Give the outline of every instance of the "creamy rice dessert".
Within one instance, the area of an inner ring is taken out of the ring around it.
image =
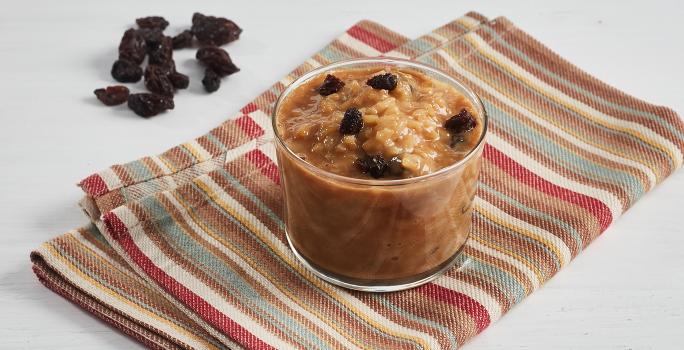
[[[320,274],[355,285],[388,285],[405,283],[435,271],[452,261],[470,232],[472,206],[480,164],[481,140],[485,123],[473,101],[453,86],[408,67],[376,66],[328,71],[309,79],[298,85],[279,101],[275,114],[274,126],[280,142],[277,151],[285,198],[287,234],[295,251]],[[444,169],[466,158],[465,163],[452,169]]]
[[[482,124],[477,122],[477,116],[470,101],[453,87],[411,69],[388,69],[366,68],[341,71],[316,77],[291,93],[283,103],[278,119],[278,127],[285,142],[299,157],[320,168],[341,175],[359,178],[378,178],[393,179],[414,177],[429,174],[457,162],[473,149],[480,137]],[[387,164],[387,169],[381,173],[362,165],[370,159],[371,166],[378,160]],[[367,83],[373,79],[379,80],[393,89],[374,88]],[[329,87],[336,83],[341,87],[336,92],[324,95]]]

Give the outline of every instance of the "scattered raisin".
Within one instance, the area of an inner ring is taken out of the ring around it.
[[[138,32],[145,42],[146,47],[146,51],[148,54],[157,50],[161,43],[164,37],[162,30],[158,28],[142,28],[137,30]]]
[[[354,163],[359,170],[363,173],[369,174],[374,178],[378,178],[382,177],[388,168],[388,164],[381,155],[376,155],[370,156],[366,155],[366,156],[357,159]]]
[[[171,82],[174,88],[179,89],[186,89],[189,85],[189,78],[187,75],[177,72],[173,72],[169,74],[168,73],[168,78]]]
[[[136,64],[141,64],[145,58],[146,50],[146,44],[144,38],[134,29],[128,29],[124,34],[120,42],[119,47],[119,59],[123,59],[127,60]]]
[[[203,47],[198,50],[195,57],[204,65],[212,70],[221,77],[229,75],[239,71],[239,69],[232,61],[228,53],[224,50],[218,47]]]
[[[350,107],[345,111],[343,119],[341,121],[339,129],[340,133],[348,135],[353,135],[359,133],[363,127],[363,123],[362,114],[358,109],[354,107]]]
[[[401,158],[397,156],[394,156],[389,160],[388,165],[388,170],[389,174],[395,176],[399,176],[403,174],[404,170]]]
[[[448,130],[451,134],[462,134],[471,130],[478,124],[475,119],[466,109],[462,109],[459,113],[453,116],[447,120],[444,124],[444,128]]]
[[[170,24],[163,17],[157,16],[149,16],[145,17],[136,19],[137,25],[141,28],[157,28],[163,30]]]
[[[113,65],[111,70],[111,74],[113,78],[120,82],[136,82],[140,80],[143,74],[143,69],[134,63],[125,59],[120,59],[115,61]]]
[[[397,76],[391,73],[387,73],[383,74],[377,75],[367,81],[367,85],[371,86],[374,89],[384,89],[390,91],[396,88],[397,84]]]
[[[191,29],[195,36],[202,45],[215,45],[220,46],[238,39],[242,31],[243,30],[233,22],[225,18],[210,16],[206,16],[200,13],[195,13],[192,18],[192,25]]]
[[[210,93],[217,91],[219,89],[221,82],[220,76],[216,72],[209,68],[205,69],[205,75],[203,79],[202,78],[202,83],[206,91]]]
[[[140,116],[149,117],[174,107],[173,95],[176,89],[186,89],[189,85],[189,77],[176,71],[172,50],[193,47],[195,37],[200,44],[209,46],[222,45],[238,39],[243,30],[232,21],[222,17],[206,16],[200,13],[193,14],[191,29],[182,31],[173,37],[166,36],[162,33],[169,25],[168,21],[160,16],[149,16],[136,19],[137,29],[131,28],[125,31],[119,44],[119,59],[112,65],[111,74],[117,81],[129,83],[138,82],[144,75],[144,84],[151,93],[130,94],[128,87],[117,85],[95,90],[94,92],[98,99],[107,105],[121,104],[127,101],[130,109]],[[197,51],[196,57],[206,68],[202,82],[206,91],[213,92],[220,88],[221,78],[239,71],[226,51],[217,47],[206,47]],[[140,67],[146,56],[148,57],[148,65],[144,70]]]
[[[127,87],[120,85],[110,86],[94,90],[94,93],[98,99],[104,104],[108,106],[112,106],[121,104],[126,102],[128,98],[129,94],[129,90]]]
[[[166,110],[174,108],[174,103],[171,97],[164,96],[151,93],[140,93],[128,95],[128,107],[138,115],[147,118],[158,114]]]
[[[190,30],[185,30],[172,38],[172,43],[173,49],[178,49],[187,48],[192,46],[193,36],[194,38],[192,31]]]
[[[144,83],[147,89],[152,92],[158,94],[166,96],[173,96],[174,91],[174,87],[171,81],[168,77],[169,73],[165,68],[153,64],[149,64],[146,68],[144,74]]]
[[[149,64],[164,65],[169,64],[172,60],[173,50],[172,41],[171,37],[164,36],[161,41],[160,45],[154,50],[149,53]]]
[[[334,93],[338,92],[345,84],[344,82],[333,75],[328,74],[322,84],[318,89],[319,94],[323,96],[327,96]]]

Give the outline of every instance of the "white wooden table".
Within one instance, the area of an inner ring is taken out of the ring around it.
[[[500,1],[480,1],[468,4],[427,0],[380,2],[348,0],[265,3],[258,1],[218,1],[169,5],[169,1],[41,1],[3,1],[0,17],[0,193],[0,348],[99,349],[135,348],[139,345],[41,286],[32,274],[28,257],[30,250],[54,235],[86,223],[76,204],[81,192],[73,185],[84,176],[116,162],[123,162],[159,151],[208,131],[354,22],[364,18],[376,20],[413,38],[472,9],[493,17],[502,14],[577,65],[629,93],[684,112],[684,10],[679,1]],[[684,342],[684,174],[681,170],[640,201],[580,256],[549,283],[474,340],[469,349],[678,349]],[[200,70],[193,61],[191,50],[176,56],[179,69],[191,75],[191,88],[176,96],[176,111],[145,121],[119,108],[104,108],[93,98],[92,89],[112,83],[108,73],[121,32],[138,16],[160,14],[172,22],[171,32],[188,25],[193,11],[229,16],[245,29],[241,40],[226,47],[243,71],[229,78],[218,93],[206,97],[199,83]]]

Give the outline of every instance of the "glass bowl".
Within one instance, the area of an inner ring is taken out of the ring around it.
[[[284,201],[284,214],[287,239],[292,250],[299,260],[316,275],[329,282],[350,289],[379,292],[407,289],[429,282],[454,265],[470,233],[472,217],[472,206],[477,187],[482,152],[487,132],[487,115],[482,103],[476,94],[460,81],[442,71],[421,63],[393,58],[370,58],[343,61],[318,68],[305,74],[289,85],[280,96],[274,108],[272,119]],[[282,103],[290,93],[311,79],[322,74],[343,70],[376,67],[380,68],[389,67],[414,70],[452,86],[469,100],[483,125],[481,135],[477,143],[462,160],[430,174],[411,178],[392,180],[376,180],[345,177],[316,167],[296,155],[285,143],[280,134],[277,120]]]

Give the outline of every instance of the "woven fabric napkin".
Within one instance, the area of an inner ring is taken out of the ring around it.
[[[482,15],[471,12],[413,41],[370,21],[363,21],[355,25],[268,91],[247,106],[233,118],[199,139],[173,148],[159,156],[148,157],[123,165],[116,165],[84,180],[81,185],[87,194],[81,204],[94,224],[73,230],[46,243],[31,254],[35,274],[47,287],[121,330],[151,348],[238,348],[243,347],[221,331],[217,331],[204,317],[167,292],[165,287],[156,284],[127,260],[125,251],[109,244],[107,235],[102,235],[97,227],[102,225],[100,214],[127,203],[133,202],[160,191],[174,189],[198,176],[220,167],[227,160],[226,151],[238,146],[242,147],[232,151],[232,155],[248,149],[255,144],[250,142],[258,135],[251,117],[245,117],[243,111],[252,110],[259,105],[269,106],[279,91],[291,80],[314,67],[343,59],[381,54],[405,58],[412,58],[425,54],[470,30],[486,20]]]

